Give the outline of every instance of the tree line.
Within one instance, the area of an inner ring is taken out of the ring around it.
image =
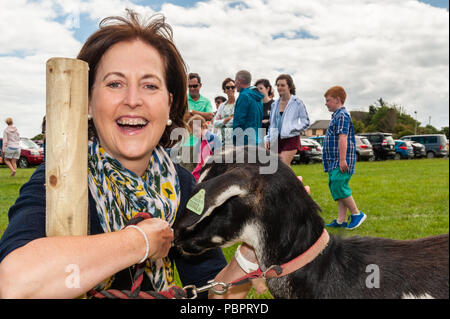
[[[402,136],[418,134],[445,134],[448,139],[449,137],[449,126],[443,127],[440,130],[429,124],[421,127],[421,122],[417,121],[410,115],[406,113],[403,107],[395,104],[389,104],[381,98],[379,98],[376,104],[369,106],[369,112],[357,111],[350,111],[353,121],[355,133],[380,132],[392,133],[394,138],[401,138]]]

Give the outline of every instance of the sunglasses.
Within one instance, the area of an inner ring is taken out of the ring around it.
[[[193,85],[188,85],[189,88],[194,88],[195,89],[199,87],[199,84],[195,84]]]
[[[225,88],[226,90],[233,89],[234,91],[235,87],[236,86],[225,86]]]

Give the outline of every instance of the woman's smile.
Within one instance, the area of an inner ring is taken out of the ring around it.
[[[120,132],[123,134],[132,136],[140,133],[144,131],[144,130],[147,126],[149,122],[148,120],[142,117],[130,116],[121,116],[120,118],[116,120],[117,125]]]

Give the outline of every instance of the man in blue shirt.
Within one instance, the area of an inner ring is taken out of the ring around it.
[[[323,161],[324,171],[329,173],[329,186],[333,199],[338,202],[338,218],[332,221],[327,227],[354,229],[360,226],[367,217],[364,213],[359,211],[353,198],[351,190],[348,184],[354,171],[356,156],[354,130],[351,117],[344,107],[346,96],[345,90],[339,86],[334,86],[325,92],[326,105],[329,111],[333,112],[332,119],[326,133],[323,146]],[[347,215],[347,210],[350,210],[351,214],[349,218],[349,223],[345,222]]]
[[[261,143],[261,137],[258,133],[259,129],[262,128],[263,109],[263,105],[262,101],[264,97],[256,88],[250,86],[251,80],[251,75],[247,70],[242,70],[236,73],[235,82],[236,88],[239,93],[239,96],[236,102],[233,120],[233,143],[235,146],[244,145],[257,145]]]

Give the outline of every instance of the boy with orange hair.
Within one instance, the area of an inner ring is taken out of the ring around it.
[[[324,95],[326,102],[325,104],[330,112],[333,112],[331,121],[325,135],[323,147],[323,161],[324,171],[329,173],[329,186],[331,194],[334,200],[338,202],[338,218],[332,221],[327,227],[354,229],[360,226],[367,217],[364,213],[359,211],[353,198],[351,190],[348,184],[354,171],[356,156],[354,130],[351,117],[344,106],[346,98],[346,92],[341,86],[335,86],[327,90]],[[347,209],[351,212],[348,222],[345,222],[347,215]]]

